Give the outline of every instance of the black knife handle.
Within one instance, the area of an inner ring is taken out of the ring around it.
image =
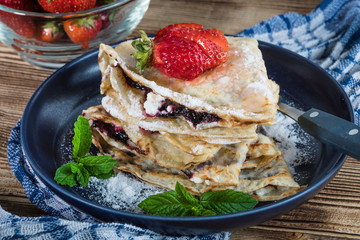
[[[317,109],[312,108],[306,112],[298,118],[298,122],[302,129],[322,142],[328,144],[341,151],[348,155],[360,160],[360,127],[351,122],[330,114]]]

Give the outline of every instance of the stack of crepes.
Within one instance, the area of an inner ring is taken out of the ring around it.
[[[223,64],[207,71],[192,81],[183,81],[167,76],[152,66],[140,74],[135,68],[136,61],[131,55],[134,50],[129,41],[122,42],[115,48],[102,44],[99,51],[99,65],[102,73],[101,92],[104,96],[101,105],[91,107],[82,113],[90,122],[93,132],[93,142],[99,149],[102,154],[109,154],[118,160],[118,169],[132,174],[141,180],[168,189],[173,190],[177,181],[193,194],[198,195],[208,191],[232,189],[248,193],[260,201],[278,200],[296,193],[302,189],[294,180],[282,155],[272,138],[264,130],[263,125],[274,124],[279,94],[279,86],[268,78],[263,59],[256,40],[251,38],[227,37],[229,45],[228,60]]]

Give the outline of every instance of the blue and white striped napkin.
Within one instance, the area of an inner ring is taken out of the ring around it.
[[[251,36],[257,39],[278,45],[296,52],[320,65],[342,85],[352,102],[355,114],[355,123],[359,125],[360,102],[360,0],[324,0],[317,8],[307,15],[301,15],[294,13],[280,15],[260,23],[238,34],[238,36]],[[23,155],[20,143],[20,120],[12,131],[8,145],[8,158],[12,170],[23,186],[26,194],[32,202],[48,213],[52,217],[41,217],[33,218],[16,216],[5,211],[0,206],[0,239],[135,239],[170,239],[179,240],[192,239],[196,240],[201,239],[230,239],[230,233],[216,233],[204,236],[188,236],[176,237],[164,236],[149,230],[126,224],[118,223],[98,223],[92,217],[78,211],[60,199],[37,178]]]

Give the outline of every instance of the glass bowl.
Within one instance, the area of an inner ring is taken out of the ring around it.
[[[143,17],[149,6],[150,0],[118,0],[111,3],[87,10],[83,11],[68,13],[62,13],[30,12],[13,9],[0,4],[0,41],[17,52],[20,57],[32,65],[47,70],[53,71],[61,67],[66,63],[81,55],[98,47],[100,43],[111,44],[127,37],[136,27]],[[101,19],[101,27],[94,37],[90,41],[78,43],[72,41],[63,30],[64,23],[67,21],[72,21],[76,19],[84,19],[89,18]],[[60,34],[50,34],[51,38],[49,40],[49,34],[45,35],[43,32],[49,31],[56,27],[60,27]]]

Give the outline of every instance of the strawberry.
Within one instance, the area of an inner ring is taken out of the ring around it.
[[[68,20],[64,21],[64,29],[69,38],[75,43],[87,43],[95,37],[100,30],[102,26],[102,22],[101,18],[93,16],[92,17],[84,18],[73,20]]]
[[[26,0],[0,0],[0,4],[15,9],[27,11],[32,11],[33,9],[32,1]]]
[[[62,24],[57,23],[53,21],[51,21],[39,26],[40,27],[38,30],[38,39],[41,41],[50,43],[58,41],[64,34],[62,27]]]
[[[218,33],[211,30],[200,29],[196,28],[182,28],[184,27],[176,28],[171,29],[164,33],[161,37],[154,41],[156,45],[157,42],[167,42],[175,37],[180,38],[187,39],[193,42],[201,47],[203,51],[203,53],[214,60],[215,65],[219,65],[227,60],[219,53],[224,51],[227,52],[228,50],[228,46],[226,38],[222,35],[223,39],[219,37],[217,37]],[[225,40],[225,42],[221,43],[222,40]],[[213,66],[208,67],[212,68]]]
[[[222,31],[218,29],[215,29],[207,30],[202,29],[200,30],[202,35],[211,41],[219,47],[222,51],[227,52],[229,49],[228,43]]]
[[[96,0],[38,0],[39,5],[46,11],[48,12],[55,13],[59,13],[74,12],[81,11],[89,9],[94,8],[96,3]]]
[[[33,37],[35,33],[35,29],[36,29],[34,22],[29,18],[25,16],[15,14],[7,12],[0,11],[0,20],[10,28],[17,34],[24,37],[29,38]],[[29,11],[33,11],[33,8],[32,1],[26,0],[0,0],[0,4],[4,5],[8,7],[20,10]]]
[[[104,12],[99,14],[102,21],[102,29],[106,29],[107,28],[114,22],[114,17],[116,12],[117,11],[113,9],[111,10],[106,11],[108,12]]]
[[[165,74],[172,77],[188,81],[194,79],[200,75],[205,71],[224,63],[227,59],[227,53],[229,49],[228,43],[223,33],[217,29],[203,29],[202,25],[194,23],[181,23],[167,26],[157,32],[153,41],[147,38],[146,34],[141,30],[141,39],[133,41],[132,45],[138,51],[132,54],[137,60],[136,68],[141,72],[146,66],[151,64]],[[149,55],[151,59],[149,60]]]
[[[195,28],[200,29],[204,27],[200,24],[194,23],[176,23],[178,24],[169,25],[161,29],[157,32],[155,36],[154,41],[156,41],[166,32],[174,28]]]
[[[155,45],[154,44],[154,49],[152,65],[167,75],[172,77],[181,79],[186,80],[191,80],[195,78],[208,69],[215,65],[212,59],[206,55],[204,55],[202,49],[199,45],[195,44],[191,41],[186,39],[178,38],[174,37],[168,41],[161,42]]]

